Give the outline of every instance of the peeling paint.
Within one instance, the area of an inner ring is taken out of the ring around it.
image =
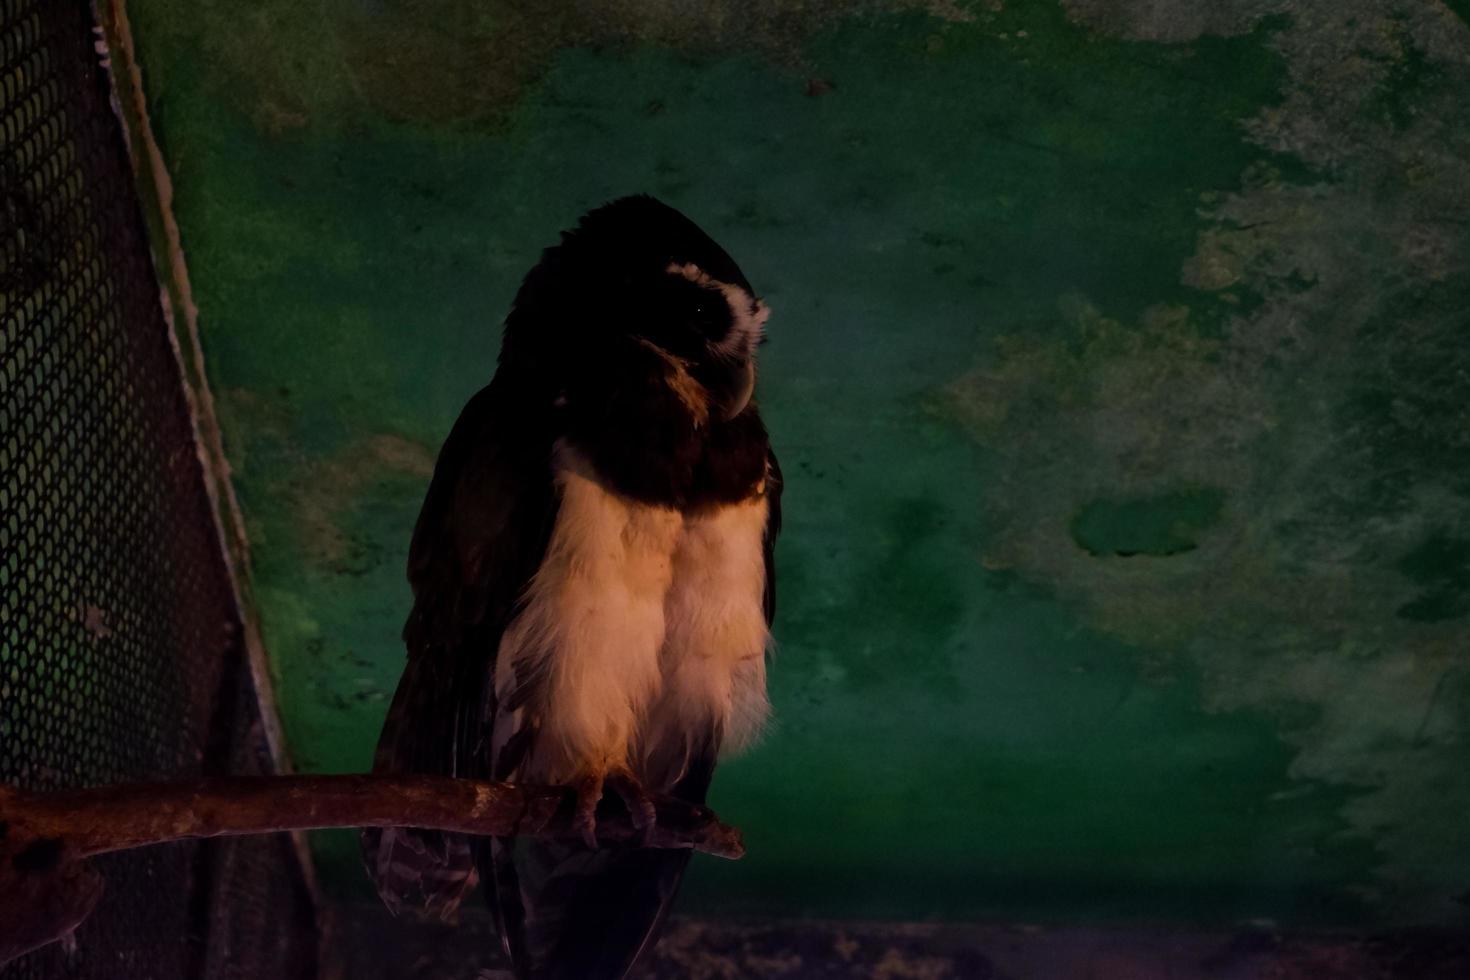
[[[1102,628],[1143,646],[1183,657],[1201,669],[1214,710],[1260,707],[1280,713],[1283,733],[1298,749],[1293,776],[1365,788],[1343,810],[1356,835],[1380,848],[1378,875],[1361,892],[1389,915],[1452,921],[1464,914],[1451,897],[1470,869],[1446,856],[1468,853],[1466,824],[1446,817],[1470,806],[1470,777],[1463,764],[1464,701],[1440,716],[1441,687],[1465,670],[1463,540],[1470,487],[1466,436],[1470,373],[1462,337],[1470,294],[1464,217],[1470,212],[1464,92],[1470,38],[1429,8],[1385,10],[1379,4],[1212,4],[1210,14],[1160,4],[1069,4],[1087,22],[1135,37],[1186,40],[1212,30],[1239,31],[1244,16],[1286,10],[1293,20],[1276,38],[1293,78],[1282,104],[1259,113],[1246,128],[1263,147],[1298,155],[1330,178],[1302,186],[1248,173],[1244,189],[1206,203],[1197,249],[1180,267],[1184,284],[1212,293],[1245,289],[1260,297],[1259,307],[1228,319],[1221,338],[1193,349],[1110,351],[1091,344],[1068,374],[1071,341],[1039,345],[1020,337],[950,388],[948,406],[984,444],[1005,455],[1009,482],[1054,486],[1047,498],[990,506],[1003,535],[988,559],[1075,597]],[[1220,525],[1182,565],[1101,565],[1067,557],[1049,533],[1103,486],[1112,494],[1155,493],[1160,475],[1226,487],[1233,502]],[[1066,414],[1047,413],[1016,451],[1015,427],[996,428],[1021,402],[1042,396],[1074,399]],[[976,392],[997,376],[1008,396],[990,405]],[[1115,386],[1076,382],[1085,367],[1091,378],[1127,378]],[[1434,717],[1438,741],[1414,735]]]

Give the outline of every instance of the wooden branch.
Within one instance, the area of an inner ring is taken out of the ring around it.
[[[326,775],[211,779],[179,783],[125,785],[38,794],[0,785],[0,964],[71,933],[91,911],[102,894],[102,878],[84,862],[91,856],[175,840],[331,828],[406,826],[498,837],[525,836],[547,839],[581,839],[573,821],[575,794],[571,789],[419,776]],[[744,855],[739,831],[720,822],[711,810],[668,797],[655,797],[657,824],[646,838],[621,809],[599,812],[597,835],[601,844],[636,842],[649,847],[690,848],[733,860]]]

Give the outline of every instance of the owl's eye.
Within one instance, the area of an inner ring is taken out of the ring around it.
[[[708,299],[702,299],[694,302],[690,310],[690,318],[703,329],[712,329],[718,326],[718,312],[716,303]]]
[[[680,295],[671,304],[669,312],[677,328],[699,338],[706,343],[714,342],[724,336],[729,327],[729,308],[724,296],[710,289],[680,282]]]

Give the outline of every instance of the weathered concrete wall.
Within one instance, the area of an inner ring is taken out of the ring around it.
[[[309,770],[363,768],[400,665],[404,550],[434,456],[461,404],[491,374],[499,317],[538,250],[588,206],[643,189],[685,210],[731,249],[775,309],[760,394],[789,478],[774,693],[779,722],[763,747],[720,773],[713,803],[748,830],[749,860],[697,867],[685,907],[723,913],[1361,923],[1463,923],[1470,915],[1470,649],[1470,26],[1465,2],[1354,0],[702,3],[473,4],[436,0],[131,0],[155,120],[172,172],[209,366],[253,543],[255,578],[293,754]],[[357,888],[356,857],[340,838],[321,846],[333,882]]]

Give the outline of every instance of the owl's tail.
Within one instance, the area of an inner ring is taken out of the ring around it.
[[[578,841],[495,840],[478,852],[481,872],[487,882],[505,949],[519,980],[623,980],[653,947],[685,873],[693,851],[612,845],[591,849]],[[704,803],[717,754],[712,741],[708,750],[697,754],[680,782],[662,791],[691,803]]]
[[[476,764],[482,728],[484,686],[483,665],[451,663],[452,658],[422,655],[409,658],[389,709],[376,750],[373,767],[374,774],[411,774],[480,777]],[[396,827],[363,829],[360,839],[367,870],[390,912],[450,922],[456,921],[459,905],[477,886],[476,851],[484,842],[464,834]]]
[[[518,977],[524,980],[622,980],[655,942],[690,859],[690,850],[652,849],[627,846],[590,849],[578,842],[494,841],[485,874],[495,876],[505,943]],[[507,884],[515,888],[513,896],[505,893]]]

